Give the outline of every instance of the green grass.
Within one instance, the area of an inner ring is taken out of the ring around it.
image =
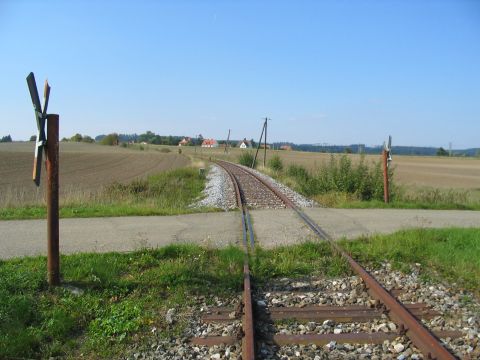
[[[389,260],[398,268],[408,268],[409,264],[420,263],[426,275],[455,284],[459,287],[480,293],[480,228],[450,228],[446,229],[423,229],[405,230],[389,235],[381,235],[361,238],[355,241],[343,241],[342,244],[346,250],[351,251],[353,256],[362,263],[369,262],[378,262],[384,260]]]
[[[0,358],[48,358],[52,356],[61,356],[69,358],[78,358],[80,353],[92,358],[109,358],[121,356],[133,341],[141,342],[153,326],[157,328],[160,335],[164,337],[181,333],[187,322],[181,318],[173,327],[165,323],[164,316],[167,309],[174,306],[179,312],[196,303],[193,295],[202,295],[209,299],[214,296],[241,291],[242,277],[243,252],[235,247],[221,250],[205,249],[191,245],[183,245],[126,254],[113,253],[103,254],[80,254],[61,257],[61,269],[64,283],[83,289],[83,294],[78,296],[63,287],[49,289],[46,280],[46,259],[42,257],[18,259],[0,262]]]
[[[336,276],[344,275],[349,273],[348,266],[344,260],[332,253],[330,245],[325,242],[309,242],[292,246],[283,246],[267,250],[257,247],[252,262],[252,270],[256,281],[265,282],[276,277],[292,277],[309,275]]]
[[[205,185],[205,177],[199,174],[198,169],[192,168],[181,168],[156,174],[142,180],[135,180],[128,184],[114,183],[104,188],[100,195],[81,201],[72,201],[64,202],[60,198],[60,218],[85,217],[91,217],[149,215],[173,215],[191,213],[201,211],[188,206],[201,195]],[[46,207],[38,205],[32,206],[10,207],[0,209],[0,220],[25,219],[37,219],[46,217]],[[214,211],[214,209],[202,209],[202,211]]]
[[[133,343],[148,347],[148,341],[155,341],[155,336],[166,338],[183,334],[188,323],[190,307],[198,304],[198,295],[212,304],[215,296],[238,296],[242,290],[244,253],[240,248],[210,249],[187,244],[170,246],[155,250],[144,250],[132,253],[82,254],[61,256],[61,271],[64,285],[75,286],[84,292],[80,295],[75,295],[65,287],[49,288],[46,279],[46,259],[42,257],[16,259],[0,262],[0,358],[47,358],[57,356],[74,359],[81,354],[86,358],[115,358],[123,356]],[[265,282],[275,277],[320,274],[328,276],[344,274],[349,271],[341,259],[333,257],[328,245],[324,243],[309,243],[272,250],[257,249],[251,261],[254,282]],[[176,308],[179,321],[172,326],[165,322],[165,313],[170,308]],[[153,327],[157,327],[157,336],[150,333]]]

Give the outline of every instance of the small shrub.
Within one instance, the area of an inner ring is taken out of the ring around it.
[[[283,170],[283,163],[278,155],[275,155],[270,159],[268,164],[271,169],[275,171],[279,172]]]
[[[244,152],[240,155],[238,159],[240,164],[248,167],[252,167],[252,163],[254,168],[255,168],[257,164],[256,160],[254,164],[253,163],[254,161],[254,156],[253,152],[249,151],[248,152]]]

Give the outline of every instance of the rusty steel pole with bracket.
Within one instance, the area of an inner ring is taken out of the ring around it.
[[[38,93],[34,74],[31,72],[26,78],[35,114],[37,129],[37,137],[35,147],[35,154],[32,178],[37,187],[40,185],[43,152],[46,151],[46,159],[47,181],[46,187],[47,203],[47,240],[48,246],[47,263],[48,281],[50,286],[55,286],[60,284],[59,245],[59,116],[56,114],[47,114],[48,105],[50,93],[50,87],[47,80],[45,81],[44,92],[44,103],[43,112]],[[47,138],[45,132],[45,125],[47,125]]]
[[[389,204],[390,198],[389,179],[388,170],[391,160],[392,162],[391,151],[391,144],[392,138],[393,137],[389,136],[388,144],[384,143],[382,154],[384,185],[384,202]]]

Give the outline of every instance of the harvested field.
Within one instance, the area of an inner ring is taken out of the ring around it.
[[[86,194],[95,194],[105,186],[115,181],[124,183],[154,173],[185,166],[190,163],[187,157],[173,153],[164,153],[151,149],[147,151],[143,151],[92,144],[74,143],[60,143],[60,193],[62,198],[67,201],[85,197]],[[43,202],[44,186],[36,187],[31,179],[32,175],[33,153],[34,146],[32,142],[14,143],[0,144],[0,207]],[[43,167],[42,176],[42,183],[45,184],[45,172]]]
[[[409,156],[398,156],[393,153],[393,162],[392,164],[395,168],[395,179],[397,183],[409,186],[420,187],[449,188],[471,190],[480,190],[480,159],[476,158]],[[294,164],[301,165],[312,171],[324,162],[329,161],[331,154],[293,151],[269,151],[267,158],[277,153],[281,158],[285,165]],[[218,156],[227,159],[236,159],[243,150],[235,148],[230,150],[230,154],[226,156],[223,148],[211,149],[205,148],[201,150],[197,149],[197,154],[201,154],[204,156]],[[367,155],[365,159],[373,161],[380,161],[380,153],[378,156],[374,155]],[[194,153],[193,147],[182,147],[183,153],[188,154]],[[352,154],[348,155],[354,162],[360,160],[360,155]],[[263,164],[263,150],[258,154],[259,164]],[[335,154],[336,157],[342,154]]]

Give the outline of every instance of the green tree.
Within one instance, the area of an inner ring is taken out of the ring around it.
[[[74,135],[70,138],[71,141],[76,142],[81,142],[83,140],[83,136],[80,134],[78,133]]]
[[[93,143],[96,141],[93,138],[87,135],[84,135],[82,139],[82,142],[89,143]]]
[[[437,150],[436,155],[439,156],[449,156],[449,153],[442,147],[441,147]]]
[[[35,143],[37,136],[35,135],[33,135],[31,136],[29,141],[34,141]]]
[[[100,142],[100,144],[105,145],[113,146],[114,145],[118,145],[119,143],[119,138],[117,133],[113,133],[104,137]]]
[[[5,136],[0,139],[0,143],[3,143],[12,142],[12,139],[10,135],[6,135],[8,136]]]

